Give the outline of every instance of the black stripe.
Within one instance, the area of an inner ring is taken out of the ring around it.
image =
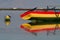
[[[39,25],[50,24],[60,24],[60,17],[58,18],[54,17],[50,18],[36,18],[38,17],[34,18],[32,16],[32,18],[28,20],[32,21],[28,24],[35,25]]]

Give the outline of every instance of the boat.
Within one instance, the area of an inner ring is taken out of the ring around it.
[[[29,23],[25,23],[21,25],[21,28],[22,28],[30,32],[37,32],[37,31],[42,31],[42,30],[55,30],[55,29],[60,29],[60,11],[55,11],[55,10],[33,10],[33,11],[30,11],[30,10],[20,15],[21,18],[25,20],[28,20],[32,22],[29,22]],[[36,8],[35,8],[36,9]],[[59,25],[58,24],[59,24]],[[58,25],[58,26],[57,26]]]

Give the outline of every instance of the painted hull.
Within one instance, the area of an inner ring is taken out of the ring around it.
[[[38,11],[28,11],[21,15],[20,16],[22,19],[27,20],[28,20],[33,17],[37,17],[38,19],[38,17],[43,18],[53,18],[51,17],[56,18],[56,14],[59,14],[59,18],[60,16],[60,12],[56,12],[52,10],[48,11],[42,11],[38,10],[40,11],[36,10]]]
[[[21,28],[22,28],[30,32],[36,32],[44,30],[44,31],[51,30],[55,30],[56,25],[59,24],[58,26],[59,26],[58,30],[59,28],[60,30],[60,12],[56,12],[52,10],[46,11],[36,10],[34,11],[28,11],[21,15],[20,17],[25,20],[30,20],[32,22],[23,24],[22,23]],[[58,18],[57,16],[58,14]]]

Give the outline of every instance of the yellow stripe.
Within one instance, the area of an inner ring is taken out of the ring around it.
[[[31,14],[33,13],[30,14],[23,17],[22,18],[22,19],[27,20],[31,18],[32,17],[48,17],[46,18],[51,17],[56,17],[56,15],[54,14]],[[59,16],[60,18],[60,13]]]
[[[31,17],[56,17],[56,15],[54,14],[31,14]],[[60,18],[60,13],[59,16]]]
[[[23,17],[22,18],[22,19],[27,20],[31,18],[31,14],[29,14]]]

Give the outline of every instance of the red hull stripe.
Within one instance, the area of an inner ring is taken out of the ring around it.
[[[23,14],[19,16],[22,17],[23,17],[31,13],[32,14],[54,14],[56,13],[54,11],[47,11],[49,12],[45,11],[28,11]],[[60,12],[56,12],[57,13],[60,14]]]
[[[29,10],[28,12],[24,12],[26,13],[20,15],[20,17],[23,17],[31,13],[30,12]]]

